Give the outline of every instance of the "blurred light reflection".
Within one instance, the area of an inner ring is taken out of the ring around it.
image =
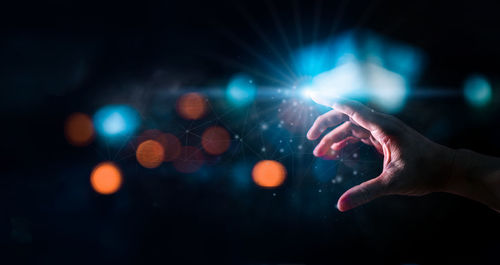
[[[107,195],[115,193],[121,187],[122,181],[122,175],[120,170],[114,163],[110,162],[104,162],[97,165],[93,170],[91,174],[90,181],[93,188],[96,192],[102,194]]]
[[[85,146],[91,143],[94,137],[94,127],[91,119],[88,115],[81,113],[72,113],[66,120],[64,130],[65,135],[67,140],[71,145],[78,146]]]
[[[254,167],[252,171],[252,176],[255,183],[260,186],[266,188],[274,188],[280,186],[284,181],[286,177],[286,170],[284,166],[280,162],[272,160],[262,160],[257,163]]]

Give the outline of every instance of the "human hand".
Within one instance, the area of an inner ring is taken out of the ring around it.
[[[371,201],[379,197],[387,195],[408,195],[417,196],[444,190],[451,177],[451,170],[455,151],[433,142],[406,125],[398,119],[392,116],[377,112],[356,101],[338,98],[326,103],[324,99],[314,101],[334,109],[318,117],[308,132],[306,137],[310,140],[318,139],[327,128],[336,127],[325,134],[313,152],[315,156],[323,157],[333,150],[337,152],[349,144],[360,141],[373,147],[384,156],[382,173],[377,177],[362,183],[346,191],[338,200],[337,207],[340,211],[346,211]]]

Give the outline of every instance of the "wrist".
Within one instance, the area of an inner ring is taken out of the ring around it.
[[[498,211],[500,210],[500,160],[496,158],[485,156],[466,149],[458,149],[456,150],[451,150],[452,154],[452,160],[449,179],[445,185],[443,191],[469,198],[483,203]]]

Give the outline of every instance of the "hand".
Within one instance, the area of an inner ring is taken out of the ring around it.
[[[409,195],[418,196],[437,191],[444,191],[451,177],[454,155],[454,150],[433,142],[406,125],[395,117],[377,112],[355,101],[344,99],[335,99],[331,106],[332,110],[318,117],[308,132],[307,137],[310,140],[318,139],[327,128],[336,127],[325,134],[313,152],[315,156],[322,157],[332,150],[337,151],[352,143],[360,141],[373,147],[384,156],[382,173],[377,177],[362,183],[346,191],[338,200],[337,207],[340,211],[346,211],[385,195]]]

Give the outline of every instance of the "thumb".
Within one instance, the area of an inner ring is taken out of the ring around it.
[[[340,211],[344,212],[353,208],[360,206],[386,194],[386,186],[382,180],[381,175],[379,177],[369,180],[358,185],[353,187],[345,192],[339,199],[337,203],[337,207]]]

